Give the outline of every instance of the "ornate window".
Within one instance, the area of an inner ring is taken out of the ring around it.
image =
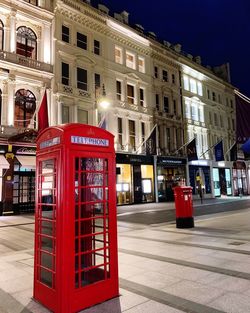
[[[0,49],[4,50],[3,49],[4,45],[4,26],[2,21],[0,19]]]
[[[24,26],[17,28],[17,44],[16,53],[23,56],[34,59],[36,59],[37,55],[37,38],[35,34],[30,28]]]
[[[14,126],[17,127],[27,127],[30,123],[32,118],[33,118],[36,108],[36,99],[34,95],[31,91],[23,89],[21,89],[16,92],[15,99],[15,117]],[[35,129],[35,124],[34,127]]]

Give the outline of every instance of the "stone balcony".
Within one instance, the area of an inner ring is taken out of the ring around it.
[[[0,60],[16,64],[30,68],[34,69],[51,73],[53,72],[53,66],[50,64],[45,63],[34,59],[24,57],[24,56],[9,52],[1,50],[0,51]]]

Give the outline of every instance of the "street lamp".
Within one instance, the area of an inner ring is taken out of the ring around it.
[[[98,126],[102,119],[102,114],[104,111],[104,117],[105,119],[106,111],[110,106],[110,102],[106,95],[105,87],[103,83],[102,88],[102,93],[98,98],[96,94],[97,88],[95,88],[95,125]],[[101,113],[101,116],[99,116],[99,112],[98,111],[102,112]]]

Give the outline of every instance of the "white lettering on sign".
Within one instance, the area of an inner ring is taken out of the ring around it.
[[[97,146],[108,147],[109,145],[109,140],[107,139],[95,138],[85,137],[75,136],[71,136],[71,143],[87,145],[93,145]]]
[[[60,144],[60,137],[57,137],[50,139],[46,141],[40,143],[40,149],[42,149],[50,147],[55,145]]]

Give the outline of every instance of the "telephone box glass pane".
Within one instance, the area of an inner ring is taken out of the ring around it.
[[[39,230],[38,237],[38,265],[37,263],[38,271],[38,280],[49,287],[55,288],[55,256],[56,240],[55,236],[56,230],[56,216],[55,212],[56,210],[56,182],[57,178],[56,167],[56,163],[55,158],[52,158],[47,160],[39,162],[38,173],[38,226]]]
[[[103,158],[75,158],[75,165],[75,247],[75,287],[80,288],[98,281],[109,278],[109,226],[108,203],[109,199],[108,180],[108,160]]]

